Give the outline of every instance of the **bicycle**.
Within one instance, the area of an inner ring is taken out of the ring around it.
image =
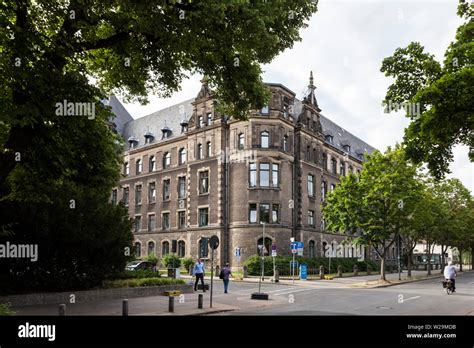
[[[451,280],[447,279],[448,280],[443,281],[443,288],[445,288],[448,295],[453,293],[453,284]]]

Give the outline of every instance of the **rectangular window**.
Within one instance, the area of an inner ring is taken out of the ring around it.
[[[170,200],[170,179],[168,179],[163,181],[163,201],[166,201]]]
[[[134,222],[134,230],[135,232],[139,232],[141,229],[141,216],[136,216]]]
[[[331,192],[335,190],[334,189],[336,188],[336,185],[335,184],[331,184],[330,188],[331,186]]]
[[[186,197],[186,177],[179,177],[178,180],[178,198],[180,198],[181,199]]]
[[[152,183],[149,183],[149,190],[148,195],[149,203],[154,203],[156,200],[156,185],[153,181]]]
[[[125,206],[129,206],[129,188],[127,187],[128,188],[124,188],[123,195],[123,202]]]
[[[272,223],[279,223],[280,211],[280,206],[277,204],[272,204]]]
[[[260,163],[260,179],[259,177],[261,187],[269,187],[270,181],[270,164],[268,163]]]
[[[212,113],[207,113],[207,124],[210,125],[211,125],[213,120],[212,117]]]
[[[307,178],[307,182],[308,196],[313,197],[314,197],[314,176],[310,174],[309,174]]]
[[[112,205],[116,205],[117,203],[117,189],[114,189],[112,192],[112,196],[111,201]]]
[[[275,187],[279,187],[279,165],[277,164],[272,164],[272,186]]]
[[[141,205],[142,185],[136,185],[135,188],[135,204],[137,205]]]
[[[204,127],[204,123],[203,116],[199,116],[198,119],[198,123],[200,128]]]
[[[313,210],[309,210],[308,213],[308,225],[314,227],[314,212]]]
[[[256,163],[250,163],[249,166],[249,186],[252,187],[256,187],[257,185],[257,167]]]
[[[199,192],[200,194],[204,194],[209,193],[209,173],[208,171],[204,171],[199,173]]]
[[[148,231],[154,231],[156,228],[156,218],[155,214],[151,214],[149,215],[148,216]]]
[[[257,223],[257,204],[253,203],[249,204],[249,223]]]
[[[178,227],[181,228],[185,228],[186,226],[186,212],[184,211],[179,211],[178,214]]]
[[[270,223],[270,204],[262,203],[264,204],[260,204],[260,222]]]
[[[168,213],[163,213],[162,216],[162,226],[163,230],[168,230],[170,227],[170,220],[169,218],[170,214]]]
[[[204,226],[208,226],[208,208],[200,208],[199,211],[199,225],[200,227]]]
[[[321,186],[321,200],[324,201],[326,197],[327,189],[327,183],[324,181],[322,181]]]

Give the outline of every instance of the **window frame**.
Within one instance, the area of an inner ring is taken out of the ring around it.
[[[198,208],[198,226],[201,227],[205,227],[209,226],[209,208],[207,207],[202,207]],[[202,217],[205,216],[206,218],[206,222],[204,225]],[[203,215],[201,214],[205,212],[205,214]]]
[[[265,149],[271,148],[270,147],[270,134],[267,130],[260,132],[260,148]],[[264,140],[266,144],[266,146],[264,146],[264,145]]]

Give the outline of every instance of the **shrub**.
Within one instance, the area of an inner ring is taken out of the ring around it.
[[[149,255],[144,259],[147,261],[151,263],[156,266],[157,265],[159,260],[158,259],[155,255],[151,254]]]
[[[117,279],[131,279],[150,278],[158,278],[161,276],[159,272],[155,272],[151,270],[138,270],[134,271],[125,271],[116,277],[114,278]]]
[[[103,288],[112,288],[133,287],[156,286],[164,285],[181,284],[185,284],[184,280],[180,279],[168,278],[143,278],[139,279],[123,279],[104,281]]]
[[[190,269],[194,264],[194,259],[190,257],[186,257],[188,258],[182,258],[181,260],[184,267],[188,272]]]
[[[171,253],[166,255],[162,258],[162,262],[165,267],[169,268],[171,267],[176,268],[180,268],[181,266],[181,259],[175,254],[173,253]]]
[[[15,312],[10,309],[10,304],[8,303],[4,304],[0,304],[0,316],[11,316],[15,314]]]
[[[359,261],[355,258],[331,258],[331,273],[336,273],[339,264],[342,268],[343,273],[353,272],[353,266],[357,263],[359,271],[366,271],[368,263],[371,266],[373,271],[377,271],[379,268],[376,262],[369,260]],[[294,258],[299,264],[303,263],[307,264],[308,268],[310,269],[310,273],[317,274],[320,266],[324,266],[325,274],[329,273],[329,258],[307,258],[298,256]],[[250,275],[261,275],[261,256],[252,256],[243,263],[248,269]],[[292,261],[292,256],[277,256],[275,259],[275,264],[278,269],[288,271],[290,268],[290,261]],[[268,256],[264,258],[265,275],[273,275],[273,258]],[[295,272],[298,274],[299,270]]]

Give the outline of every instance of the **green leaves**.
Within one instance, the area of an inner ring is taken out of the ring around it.
[[[462,144],[474,149],[474,102],[472,96],[474,92],[474,22],[470,21],[469,13],[472,14],[472,9],[466,1],[460,0],[458,15],[467,17],[466,22],[458,28],[455,40],[447,49],[443,66],[435,60],[433,55],[426,53],[420,43],[412,43],[405,48],[397,48],[393,55],[384,59],[380,70],[387,76],[395,77],[395,81],[389,86],[385,99],[385,103],[409,103],[413,105],[420,105],[421,115],[407,114],[411,121],[405,132],[404,139],[407,157],[418,163],[427,163],[431,174],[439,179],[449,172],[449,163],[453,158],[452,149],[455,144]],[[474,153],[472,150],[469,154],[470,159],[474,162]]]

